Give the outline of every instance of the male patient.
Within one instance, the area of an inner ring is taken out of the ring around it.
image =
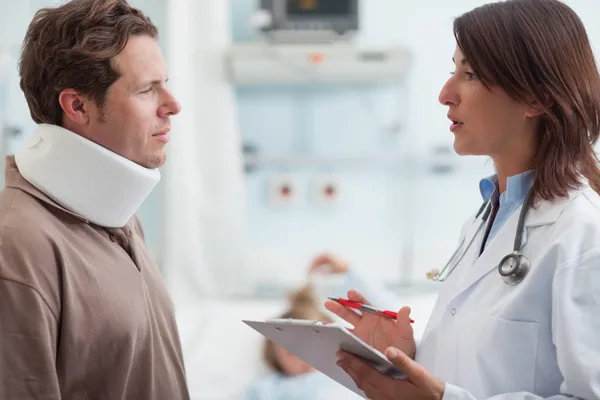
[[[20,83],[37,129],[30,141],[6,160],[6,188],[0,192],[0,400],[40,399],[165,400],[189,399],[179,338],[170,297],[144,243],[142,229],[134,213],[161,177],[156,169],[164,163],[171,116],[178,114],[181,107],[166,87],[167,69],[157,43],[157,29],[147,17],[123,0],[73,0],[57,8],[39,10],[26,32],[20,63]]]

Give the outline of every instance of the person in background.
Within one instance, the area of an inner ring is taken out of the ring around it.
[[[301,400],[359,399],[354,394],[327,376],[321,373],[285,349],[270,340],[266,339],[264,343],[263,357],[271,372],[254,383],[247,392],[246,400]],[[286,318],[316,320],[326,322],[333,322],[332,318],[318,307],[320,303],[317,299],[310,285],[306,285],[291,295],[289,309],[278,318]]]
[[[165,161],[171,118],[180,112],[180,105],[166,86],[168,71],[157,41],[157,27],[140,11],[124,0],[73,0],[61,6],[38,11],[27,29],[19,63],[20,81],[32,118],[38,125],[32,137],[6,161],[6,187],[0,193],[0,399],[89,400],[189,400],[181,346],[172,302],[145,242],[142,227],[134,213],[160,179],[158,169]]]
[[[401,300],[390,290],[376,280],[368,277],[363,274],[356,268],[351,267],[349,262],[344,258],[338,255],[327,252],[322,252],[313,258],[309,266],[309,275],[313,280],[316,275],[335,276],[340,276],[344,278],[342,282],[337,287],[334,293],[328,293],[327,296],[336,297],[346,297],[347,290],[360,288],[359,291],[372,301],[374,305],[380,308],[385,308],[396,309]]]

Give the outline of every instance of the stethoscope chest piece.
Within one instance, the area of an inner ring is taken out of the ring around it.
[[[498,269],[500,275],[505,283],[512,286],[518,284],[523,281],[529,272],[530,268],[530,263],[527,257],[516,251],[505,256],[500,262]]]

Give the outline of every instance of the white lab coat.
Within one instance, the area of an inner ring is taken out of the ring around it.
[[[568,399],[600,399],[600,196],[586,185],[583,189],[570,191],[568,198],[538,203],[537,209],[531,209],[526,220],[522,251],[531,260],[531,271],[523,282],[515,286],[506,285],[497,271],[498,262],[512,250],[520,210],[516,211],[487,245],[484,252],[478,257],[485,229],[481,229],[466,255],[442,287],[440,295],[417,350],[416,361],[446,382],[445,399]],[[461,236],[466,235],[465,247],[477,230],[481,220],[471,218],[464,227]]]

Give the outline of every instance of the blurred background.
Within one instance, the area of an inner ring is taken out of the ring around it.
[[[263,338],[240,321],[275,317],[290,306],[289,293],[311,282],[319,300],[352,287],[371,293],[384,305],[397,309],[404,305],[412,306],[417,338],[422,333],[436,298],[437,286],[424,278],[429,269],[442,268],[457,244],[462,223],[481,205],[478,180],[494,172],[490,159],[478,157],[460,158],[455,154],[445,108],[437,102],[438,93],[454,67],[451,59],[455,46],[452,30],[453,18],[487,1],[477,0],[369,0],[131,0],[159,26],[160,43],[169,66],[171,88],[182,104],[182,113],[173,119],[171,140],[161,182],[139,210],[149,246],[165,278],[177,310],[192,398],[197,399],[243,399],[251,385],[270,372],[261,355]],[[17,66],[21,41],[35,10],[61,2],[45,0],[0,1],[0,147],[3,155],[12,153],[35,129],[19,86]],[[600,3],[596,0],[566,0],[582,18],[594,47],[600,46]],[[309,273],[311,262],[321,252],[336,255],[343,267],[337,269],[331,259],[314,273]]]

